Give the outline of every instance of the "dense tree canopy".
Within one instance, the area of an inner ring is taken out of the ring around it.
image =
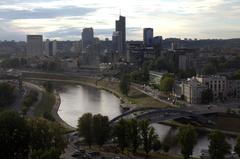
[[[100,146],[102,146],[109,138],[110,128],[109,124],[109,120],[107,116],[103,116],[99,114],[98,115],[94,115],[93,118],[93,131],[94,141]]]
[[[93,116],[91,113],[86,113],[81,117],[79,118],[78,125],[78,131],[80,136],[84,138],[85,142],[90,146],[94,143],[99,144],[97,145],[101,146],[108,140],[110,135],[110,131],[109,120],[107,116],[103,116],[99,114]]]
[[[25,159],[29,156],[35,156],[32,158],[40,159],[44,159],[39,156],[46,154],[45,155],[55,156],[57,157],[51,159],[59,158],[66,146],[66,142],[63,136],[64,132],[62,127],[58,123],[53,123],[43,119],[28,119],[21,117],[18,113],[10,112],[2,112],[0,115],[0,158],[9,159],[17,158],[18,159]]]
[[[202,104],[208,104],[212,102],[214,97],[213,98],[213,94],[212,90],[208,89],[206,90],[204,90],[201,95]]]
[[[224,159],[226,154],[230,153],[230,148],[231,148],[229,144],[226,142],[226,138],[224,134],[218,131],[216,131],[212,132],[209,136],[210,143],[209,147],[209,151],[210,157],[212,159]]]
[[[197,142],[197,134],[195,128],[190,125],[186,125],[188,126],[181,127],[178,135],[178,139],[181,146],[181,152],[183,155],[184,159],[189,159],[191,157],[193,150],[194,147]]]
[[[11,159],[16,158],[21,159],[25,159],[29,152],[30,138],[29,139],[30,133],[29,128],[26,120],[18,115],[17,113],[11,112],[2,112],[0,115],[0,158],[5,159]]]
[[[174,76],[170,74],[164,74],[160,82],[160,90],[164,92],[171,92],[175,81]]]
[[[7,83],[0,83],[0,107],[8,106],[14,102],[15,96],[15,87]]]
[[[83,115],[83,116],[79,118],[78,123],[78,131],[80,136],[84,137],[85,142],[89,145],[89,147],[92,145],[93,141],[93,130],[92,123],[93,117],[91,113],[87,113]]]
[[[234,148],[234,150],[238,155],[240,158],[240,135],[237,139],[237,142]]]
[[[116,141],[118,145],[118,146],[121,150],[123,152],[126,147],[129,146],[129,136],[128,129],[129,131],[128,127],[129,128],[128,122],[125,120],[122,119],[115,125],[114,130],[114,136],[116,137]]]
[[[155,131],[155,130],[151,125],[150,127],[150,123],[148,121],[144,120],[145,121],[141,121],[141,127],[140,125],[141,132],[140,132],[143,145],[143,148],[146,154],[146,157],[148,157],[150,151],[153,150],[154,146],[156,146],[155,144],[157,140],[158,142],[158,136]]]

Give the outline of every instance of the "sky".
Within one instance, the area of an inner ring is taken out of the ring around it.
[[[81,32],[83,27],[93,27],[95,35],[101,39],[110,38],[115,26],[115,22],[120,14],[126,16],[127,40],[143,40],[143,28],[148,27],[154,28],[154,36],[163,36],[163,38],[175,37],[180,38],[216,39],[240,38],[240,0],[0,0],[0,40],[26,40],[26,34],[42,34],[44,39],[71,40],[77,40],[81,39]]]

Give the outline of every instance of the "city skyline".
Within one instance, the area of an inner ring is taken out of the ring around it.
[[[190,38],[207,39],[219,39],[240,38],[240,2],[237,0],[204,0],[200,2],[196,0],[187,0],[183,1],[177,0],[150,0],[146,1],[140,0],[123,1],[117,0],[116,1],[104,0],[100,1],[96,0],[90,0],[86,1],[80,0],[21,0],[1,0],[0,5],[0,40],[26,40],[26,34],[39,34],[43,35],[45,39],[70,40],[77,40],[81,39],[81,33],[83,28],[88,27],[93,27],[95,35],[101,39],[107,38],[111,38],[115,25],[115,21],[118,17],[120,13],[126,17],[126,24],[127,40],[143,40],[143,28],[150,27],[154,29],[154,34],[166,37]]]

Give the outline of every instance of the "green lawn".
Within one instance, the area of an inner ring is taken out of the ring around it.
[[[126,102],[130,104],[135,104],[140,106],[149,107],[168,107],[168,105],[157,100],[139,91],[132,87],[131,88],[128,96],[123,95],[120,91],[119,87],[119,83],[115,82],[103,81],[99,82],[98,81],[98,85],[104,89],[110,90],[111,91],[116,94],[116,95],[120,97]]]
[[[213,127],[217,129],[229,131],[240,132],[240,117],[222,116],[217,116],[214,118],[214,122],[217,124]]]
[[[37,117],[41,117],[45,114],[44,113],[48,112],[46,113],[51,113],[53,107],[55,103],[55,98],[53,94],[49,93],[44,91],[43,94],[42,98],[38,105],[35,107],[34,111],[34,115]]]

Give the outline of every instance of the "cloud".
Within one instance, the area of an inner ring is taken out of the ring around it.
[[[5,9],[1,9],[0,12],[0,18],[9,20],[14,19],[41,19],[48,18],[48,19],[60,17],[77,16],[83,16],[91,12],[97,11],[96,10],[95,8],[73,7],[75,6],[64,6],[66,7],[56,8],[39,8],[31,10],[21,10]]]
[[[181,0],[140,0],[0,0],[0,17],[1,25],[6,26],[5,30],[9,29],[11,32],[23,34],[43,34],[49,38],[59,38],[67,40],[78,39],[81,37],[81,29],[84,27],[93,27],[95,30],[95,35],[103,39],[105,37],[111,37],[113,31],[115,26],[115,21],[118,17],[120,10],[122,14],[126,16],[127,32],[127,39],[129,40],[142,39],[142,29],[145,27],[153,27],[155,36],[162,35],[163,37],[198,38],[223,38],[240,37],[239,33],[240,23],[240,0]],[[11,38],[16,38],[13,34],[9,34]],[[0,35],[4,32],[0,29]]]

